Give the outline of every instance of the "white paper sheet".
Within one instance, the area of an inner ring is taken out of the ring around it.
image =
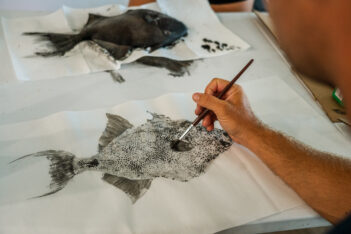
[[[23,196],[32,196],[39,191],[37,177],[42,184],[48,180],[39,171],[47,172],[47,164],[36,162],[25,165],[23,160],[17,164],[6,164],[12,159],[30,153],[46,149],[60,149],[69,151],[80,157],[88,157],[97,153],[98,139],[106,124],[105,112],[118,114],[126,118],[134,125],[142,124],[149,115],[146,110],[165,114],[174,119],[183,118],[192,119],[193,104],[190,100],[190,95],[165,95],[154,100],[129,102],[107,110],[101,110],[81,112],[61,112],[42,119],[0,127],[0,162],[1,168],[0,191],[0,230],[9,233],[23,232],[30,233],[60,233],[169,233],[211,233],[270,215],[301,204],[300,199],[274,175],[269,187],[262,189],[237,155],[247,155],[237,144],[216,159],[205,174],[186,183],[160,178],[155,179],[146,194],[133,205],[125,194],[114,187],[100,180],[101,173],[86,172],[76,177],[61,191],[54,195],[37,199],[23,200]],[[287,202],[273,202],[282,196]],[[24,183],[25,191],[20,191]],[[32,183],[37,186],[25,186]]]
[[[34,56],[35,52],[40,51],[47,50],[47,43],[38,43],[35,37],[22,35],[23,32],[48,32],[73,33],[83,27],[88,17],[88,12],[92,13],[109,16],[121,14],[129,8],[119,5],[109,5],[96,8],[84,9],[75,9],[64,6],[63,8],[49,15],[28,18],[10,19],[2,19],[3,27],[6,41],[18,80],[31,80],[48,79],[66,76],[90,73],[108,70],[118,70],[121,64],[132,62],[145,55],[166,57],[178,60],[183,60],[196,59],[217,56],[234,51],[238,51],[248,49],[249,45],[222,25],[209,6],[207,0],[198,0],[189,2],[184,0],[158,0],[159,4],[147,4],[141,7],[155,10],[167,13],[172,16],[183,21],[189,29],[188,36],[184,38],[184,42],[181,41],[172,48],[162,48],[150,53],[140,49],[134,50],[132,54],[126,59],[122,61],[112,61],[107,57],[102,55],[97,51],[89,46],[86,42],[79,43],[74,49],[62,57],[55,57],[45,58]],[[209,52],[201,47],[204,38],[234,46],[233,50],[226,50],[213,52]],[[189,7],[184,8],[185,4]]]
[[[135,125],[141,124],[149,117],[145,110],[166,114],[173,118],[186,118],[192,121],[194,105],[190,95],[173,94],[160,97],[152,100],[128,102],[107,110],[72,112],[61,112],[41,119],[20,123],[0,126],[0,232],[11,233],[25,232],[30,233],[102,233],[165,233],[210,233],[238,225],[300,205],[302,201],[252,153],[241,146],[236,145],[216,159],[205,174],[186,183],[161,179],[154,180],[149,191],[133,207],[125,194],[112,186],[101,181],[101,174],[87,172],[76,177],[61,191],[53,196],[38,199],[22,200],[26,196],[32,196],[39,191],[40,184],[47,182],[47,177],[40,176],[39,171],[46,173],[47,164],[35,162],[31,165],[7,165],[9,161],[25,154],[53,148],[70,151],[79,157],[88,157],[96,153],[98,139],[106,124],[105,112],[112,112],[126,117]],[[331,124],[317,113],[289,87],[277,77],[241,83],[257,116],[270,126],[298,139],[315,148],[347,157],[351,149],[349,144]]]

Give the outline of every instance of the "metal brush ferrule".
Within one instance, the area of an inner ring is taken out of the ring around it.
[[[180,142],[188,133],[194,126],[192,123],[180,137],[179,140]]]

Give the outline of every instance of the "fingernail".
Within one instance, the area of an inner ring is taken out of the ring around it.
[[[194,94],[193,95],[193,99],[194,101],[198,101],[200,97],[200,95],[196,93]]]

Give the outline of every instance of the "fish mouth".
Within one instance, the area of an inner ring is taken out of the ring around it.
[[[181,140],[174,140],[172,141],[171,141],[170,145],[172,150],[178,152],[183,152],[190,151],[193,147],[190,142],[185,141]]]

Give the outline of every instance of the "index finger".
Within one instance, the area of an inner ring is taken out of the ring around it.
[[[217,93],[222,91],[226,86],[229,82],[229,81],[223,79],[217,78],[213,78],[210,83],[206,86],[205,91],[206,94],[215,95]]]
[[[218,78],[213,78],[215,79],[212,79],[210,83],[209,83],[205,89],[205,93],[215,96],[215,95],[223,90],[230,82],[226,80]],[[233,87],[232,87],[223,95],[222,99],[227,99],[233,92]]]

